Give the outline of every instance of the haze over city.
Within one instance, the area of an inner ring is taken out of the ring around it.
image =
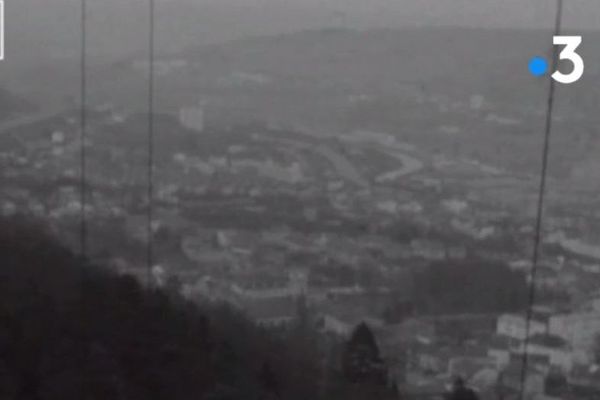
[[[588,400],[600,398],[600,85],[600,3],[595,0],[564,0],[563,34],[582,36],[582,45],[573,50],[586,65],[571,85],[551,80],[556,0],[156,0],[154,31],[149,35],[150,0],[88,0],[86,18],[81,19],[82,0],[6,0],[6,59],[0,62],[0,399],[14,400]],[[566,62],[555,67],[568,74]]]

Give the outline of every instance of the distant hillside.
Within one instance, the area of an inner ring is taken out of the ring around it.
[[[540,91],[540,82],[529,75],[526,68],[529,58],[534,55],[550,55],[552,35],[550,31],[465,29],[459,28],[416,29],[340,30],[322,30],[242,40],[228,44],[198,47],[181,54],[194,60],[205,70],[225,72],[235,70],[263,73],[285,81],[289,79],[304,80],[307,84],[314,80],[342,85],[367,92],[382,90],[390,91],[409,83],[424,85],[425,90],[433,91],[456,88],[507,96],[511,94],[523,102],[531,101],[525,95],[537,95]],[[594,82],[600,71],[600,32],[585,32],[581,52],[587,63],[585,79],[578,85],[570,86],[568,93],[575,98],[592,90],[586,84]]]
[[[534,55],[551,55],[551,31],[466,28],[412,28],[407,29],[373,29],[365,30],[323,29],[238,40],[219,44],[193,46],[180,50],[177,46],[157,54],[168,54],[165,58],[182,58],[194,63],[190,68],[165,74],[159,71],[158,97],[169,104],[179,101],[189,101],[213,90],[219,80],[240,72],[265,74],[271,78],[274,89],[299,96],[305,88],[328,89],[373,94],[399,94],[415,88],[429,94],[449,93],[454,96],[465,96],[475,93],[484,94],[501,103],[513,107],[540,106],[547,88],[543,80],[531,78],[527,70],[527,61]],[[141,107],[146,89],[146,74],[141,70],[134,71],[131,67],[133,60],[144,62],[146,55],[144,51],[138,51],[123,59],[127,61],[90,71],[90,95],[97,95],[98,102],[109,100],[118,102],[124,99]],[[586,61],[586,74],[578,84],[560,88],[561,99],[570,106],[594,110],[600,95],[600,88],[595,84],[600,74],[600,32],[572,32],[584,35],[584,41],[580,52]],[[76,63],[68,67],[71,84],[66,86],[72,91],[77,87]]]
[[[391,28],[395,29],[422,26],[466,26],[482,28],[507,28],[540,29],[552,27],[555,9],[545,0],[476,0],[455,0],[447,4],[438,0],[406,0],[402,1],[378,0],[371,2],[354,0],[157,0],[156,27],[156,46],[159,53],[175,53],[188,46],[196,44],[220,43],[253,35],[275,35],[303,30],[342,27],[361,29]],[[60,92],[68,91],[74,95],[78,81],[80,12],[79,3],[72,0],[12,0],[7,15],[7,56],[1,67],[3,79],[11,80],[15,88],[36,96],[36,102],[41,104]],[[88,4],[88,50],[90,67],[98,67],[132,55],[142,56],[146,54],[147,8],[148,2],[144,0],[107,0]],[[565,28],[570,29],[584,27],[588,29],[600,29],[598,22],[599,9],[595,0],[578,0],[565,3]],[[102,82],[91,80],[92,87]]]
[[[484,160],[500,167],[532,173],[539,170],[540,141],[548,87],[547,79],[537,79],[528,74],[527,63],[531,56],[538,54],[550,58],[552,33],[548,31],[449,28],[423,29],[384,29],[363,31],[351,30],[322,30],[244,40],[222,45],[197,47],[181,54],[192,63],[189,75],[179,73],[176,80],[167,75],[159,86],[159,98],[167,98],[174,92],[183,100],[220,90],[213,82],[242,73],[266,77],[270,83],[262,85],[247,85],[229,96],[239,109],[248,109],[271,118],[328,129],[380,129],[402,136],[405,140],[447,154]],[[592,156],[589,151],[599,139],[600,115],[596,112],[600,99],[600,32],[580,32],[584,39],[580,52],[586,63],[586,74],[577,84],[558,86],[555,107],[556,123],[553,145],[563,150],[553,154],[551,171],[553,175],[566,177],[582,157]],[[472,109],[470,98],[480,94],[485,100],[482,110]],[[448,127],[459,132],[453,135],[440,130]]]
[[[272,36],[257,37],[220,44],[195,46],[166,56],[160,60],[182,59],[188,62],[187,67],[158,72],[156,91],[160,108],[188,104],[202,97],[217,96],[244,101],[243,95],[253,96],[247,101],[264,102],[273,107],[290,102],[301,109],[316,104],[312,97],[333,96],[332,102],[346,101],[348,95],[395,96],[402,98],[409,94],[419,93],[425,96],[445,96],[451,100],[467,102],[471,95],[482,94],[497,107],[526,111],[544,109],[547,87],[546,80],[533,78],[527,70],[528,60],[534,55],[551,55],[551,32],[535,30],[497,30],[454,28],[416,28],[412,29],[377,29],[364,31],[339,29],[315,30]],[[600,32],[583,32],[584,41],[580,51],[586,62],[586,73],[578,84],[559,87],[557,106],[559,112],[578,111],[596,117],[595,110],[600,99],[600,87],[595,84],[600,76]],[[99,101],[127,101],[131,104],[141,106],[146,92],[146,74],[139,64],[145,62],[145,56],[133,56],[126,62],[119,63],[94,75],[92,91]],[[251,82],[255,78],[265,80]]]
[[[207,100],[207,120],[215,116],[222,121],[251,118],[333,132],[341,132],[354,129],[382,130],[400,136],[405,140],[437,152],[488,161],[491,165],[527,173],[539,172],[539,158],[548,84],[547,79],[533,78],[527,70],[528,60],[534,55],[550,56],[552,31],[460,28],[414,28],[410,29],[372,29],[368,30],[328,29],[252,38],[220,44],[195,46],[161,59],[165,63],[174,60],[180,62],[171,69],[160,67],[156,86],[157,108],[161,111],[172,111],[183,105],[197,104],[200,99]],[[578,32],[584,39],[580,52],[586,62],[586,74],[577,84],[557,87],[556,105],[555,146],[564,150],[553,155],[551,173],[566,178],[581,159],[591,156],[590,150],[596,146],[600,116],[596,111],[600,100],[600,32]],[[146,59],[133,57],[94,76],[93,98],[98,102],[126,102],[128,106],[144,108],[148,76],[140,64]],[[472,96],[484,99],[482,109],[471,109]]]

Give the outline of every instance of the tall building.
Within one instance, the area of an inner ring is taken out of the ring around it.
[[[205,126],[204,109],[203,104],[201,101],[197,106],[191,107],[184,107],[180,109],[179,114],[179,120],[182,125],[187,128],[199,132],[203,132]]]

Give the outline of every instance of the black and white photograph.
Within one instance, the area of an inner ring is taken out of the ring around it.
[[[0,0],[0,400],[600,400],[600,0]]]

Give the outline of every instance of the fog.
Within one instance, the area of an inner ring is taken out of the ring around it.
[[[455,0],[451,2],[436,0],[375,0],[367,2],[360,0],[156,0],[156,54],[175,54],[191,46],[223,42],[251,36],[270,35],[325,28],[354,28],[359,29],[455,26],[459,27],[529,29],[552,29],[556,2],[552,0]],[[0,86],[23,89],[42,70],[52,70],[75,77],[80,54],[81,0],[6,0],[6,59],[0,65]],[[88,67],[102,67],[123,60],[147,55],[148,11],[149,0],[108,0],[100,2],[87,1],[88,34],[87,47]],[[567,31],[594,30],[600,27],[600,7],[596,0],[567,0],[565,4],[564,25]]]
[[[340,26],[362,28],[387,27],[396,28],[416,26],[462,26],[492,28],[550,28],[553,24],[555,0],[457,0],[450,2],[435,0],[411,0],[407,1],[377,0],[367,2],[356,0],[157,0],[157,41],[163,51],[192,44],[224,41],[246,36],[270,34],[316,28]],[[58,56],[71,55],[76,45],[79,30],[80,0],[7,0],[8,49],[10,54],[43,52]],[[88,2],[90,25],[90,40],[93,45],[92,55],[100,58],[110,56],[118,57],[123,54],[144,50],[142,45],[147,25],[147,0],[110,0],[99,2]],[[565,5],[565,28],[570,29],[600,29],[600,6],[596,0],[566,0]]]

